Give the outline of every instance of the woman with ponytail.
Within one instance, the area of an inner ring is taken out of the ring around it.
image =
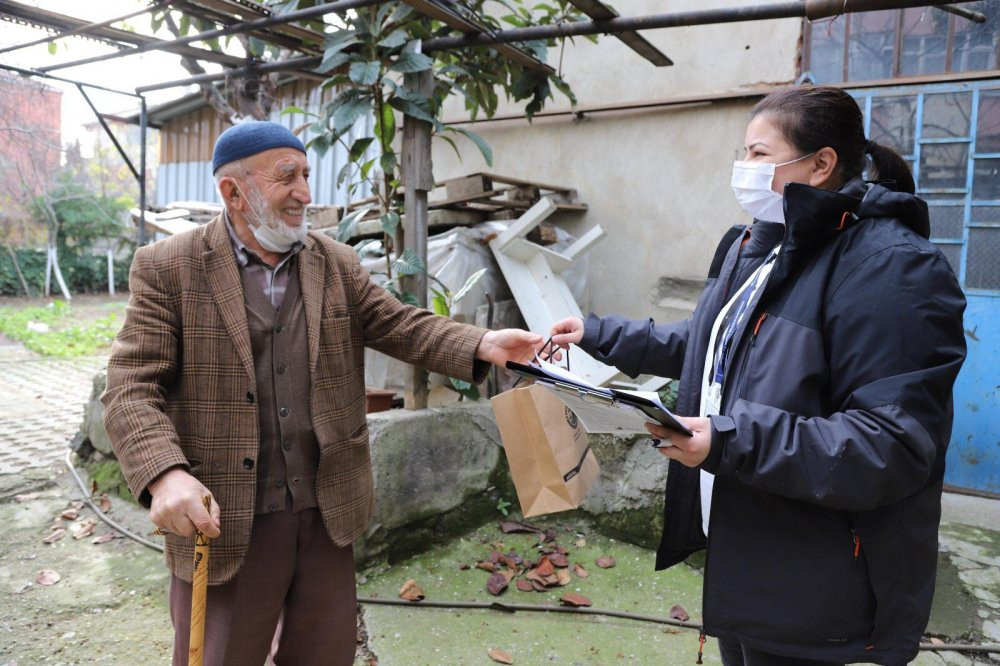
[[[850,95],[833,87],[795,87],[771,93],[754,107],[747,131],[745,160],[734,162],[731,183],[738,202],[754,219],[752,225],[733,227],[719,245],[701,298],[690,320],[669,324],[594,315],[560,321],[551,330],[557,345],[579,344],[585,351],[633,376],[642,373],[681,378],[677,410],[694,434],[690,437],[649,425],[670,463],[657,568],[671,567],[697,550],[706,549],[703,607],[704,633],[717,637],[726,666],[822,665],[858,662],[898,665],[913,659],[928,621],[934,588],[944,460],[952,425],[952,387],[965,356],[962,291],[944,256],[930,243],[927,205],[917,197],[909,166],[894,150],[866,139],[861,109]]]

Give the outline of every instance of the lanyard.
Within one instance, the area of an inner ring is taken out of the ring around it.
[[[710,378],[712,383],[721,384],[734,346],[736,334],[746,319],[751,309],[751,302],[756,303],[756,297],[769,276],[780,247],[778,245],[768,256],[762,264],[744,284],[731,301],[727,310],[724,315],[721,334],[717,340]]]

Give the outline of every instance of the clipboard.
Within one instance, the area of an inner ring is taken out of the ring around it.
[[[574,375],[567,370],[539,359],[529,364],[507,361],[506,367],[520,376],[550,390],[566,404],[580,419],[589,434],[603,433],[651,436],[643,424],[654,423],[691,437],[692,432],[671,412],[661,402],[655,393],[611,389],[595,386]]]

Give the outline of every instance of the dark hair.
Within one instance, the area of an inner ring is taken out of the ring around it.
[[[861,175],[868,165],[870,179],[878,181],[891,181],[894,189],[910,193],[915,193],[915,185],[909,165],[894,149],[868,140],[865,136],[862,112],[852,96],[837,87],[805,85],[779,90],[768,95],[754,106],[750,117],[766,114],[790,143],[805,155],[830,146],[838,155],[836,173],[843,182]],[[870,164],[865,156],[870,156]]]

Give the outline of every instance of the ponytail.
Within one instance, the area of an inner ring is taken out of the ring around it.
[[[872,180],[887,183],[892,183],[891,189],[911,194],[915,194],[915,184],[909,164],[892,148],[878,144],[873,141],[868,141],[866,149],[871,161],[869,175]]]

